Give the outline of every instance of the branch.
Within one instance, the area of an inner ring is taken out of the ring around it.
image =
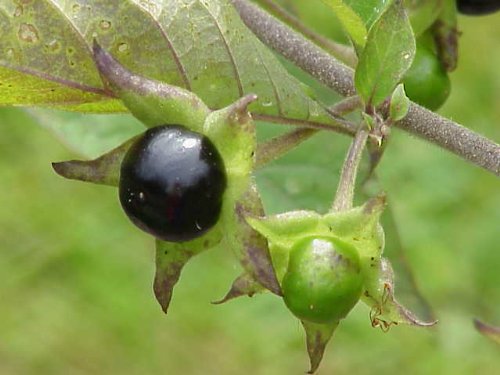
[[[351,96],[356,94],[353,80],[354,71],[340,62],[330,55],[248,0],[231,0],[243,21],[261,41],[276,51],[321,82],[344,96]],[[494,142],[450,120],[444,118],[412,102],[408,115],[394,125],[450,151],[463,158],[495,174],[500,177],[500,146]]]

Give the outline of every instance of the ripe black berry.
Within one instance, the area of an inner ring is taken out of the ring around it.
[[[460,13],[470,15],[481,15],[486,14],[493,13],[500,10],[500,0],[457,0],[457,8]]]
[[[162,240],[177,242],[192,240],[204,234],[217,223],[220,215],[224,193],[227,182],[223,160],[213,143],[205,136],[178,125],[164,125],[147,130],[130,148],[122,161],[119,188],[119,196],[122,207],[133,223],[143,230]]]

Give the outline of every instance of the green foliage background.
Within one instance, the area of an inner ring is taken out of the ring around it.
[[[0,109],[0,333],[0,374],[302,374],[308,366],[302,329],[279,299],[269,294],[236,300],[217,307],[208,302],[223,296],[239,269],[228,248],[202,254],[188,265],[176,290],[168,317],[163,315],[150,289],[154,272],[153,239],[135,229],[121,212],[115,189],[63,180],[52,171],[49,163],[76,157],[65,148],[29,114],[19,109]],[[472,316],[500,325],[500,257],[498,238],[500,222],[500,192],[497,178],[429,144],[396,131],[378,172],[394,209],[405,250],[423,292],[434,308],[440,324],[432,329],[394,327],[386,334],[370,327],[367,308],[360,304],[337,330],[318,374],[384,374],[401,373],[479,374],[500,372],[499,348],[473,330]],[[500,137],[500,75],[499,14],[480,18],[461,18],[461,57],[458,70],[452,74],[453,94],[440,112],[498,141]],[[331,200],[348,140],[340,135],[322,133],[259,173],[258,179],[269,213],[300,208],[325,210]],[[316,20],[304,9],[297,10],[324,32],[331,33],[327,19]],[[260,123],[259,132],[263,138],[283,129]],[[122,117],[112,117],[118,124]]]

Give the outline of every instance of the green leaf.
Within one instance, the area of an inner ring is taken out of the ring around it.
[[[343,2],[353,9],[356,14],[362,19],[365,25],[367,30],[369,30],[373,24],[384,10],[387,6],[393,0],[343,0]]]
[[[358,51],[362,50],[366,42],[368,31],[373,23],[384,9],[388,0],[323,0],[323,2],[330,6],[335,14],[338,18]]]
[[[323,0],[323,2],[330,6],[337,17],[338,17],[344,28],[353,42],[354,45],[358,48],[362,48],[365,43],[365,39],[367,35],[367,29],[363,20],[345,1],[339,0]]]
[[[368,35],[366,46],[360,56],[355,75],[355,84],[358,92],[368,106],[376,106],[383,102],[392,92],[407,70],[411,65],[415,52],[415,41],[411,26],[401,1],[395,0],[373,25]]]
[[[260,100],[252,105],[251,112],[281,120],[292,119],[330,124],[335,123],[319,103],[308,97],[297,80],[288,74],[272,53],[246,28],[228,0],[194,1],[187,0],[113,1],[95,0],[83,3],[58,2],[41,0],[36,2],[26,1],[19,2],[1,1],[0,9],[0,105],[48,106],[87,112],[104,112],[125,111],[120,102],[103,83],[92,57],[91,42],[95,39],[123,65],[132,72],[194,92],[212,109],[223,108],[245,94],[256,93]]]
[[[394,91],[391,97],[390,104],[390,112],[389,116],[391,120],[395,122],[400,120],[404,118],[408,112],[410,104],[410,100],[406,95],[403,84],[399,84]]]
[[[404,0],[405,6],[409,13],[410,20],[415,36],[419,36],[431,27],[438,17],[443,7],[444,0]]]

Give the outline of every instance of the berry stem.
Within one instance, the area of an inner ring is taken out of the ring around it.
[[[363,122],[360,127],[353,140],[347,153],[342,169],[337,191],[332,206],[332,211],[343,211],[351,209],[353,206],[354,192],[357,174],[363,151],[365,147],[368,136],[368,131],[366,130]]]

